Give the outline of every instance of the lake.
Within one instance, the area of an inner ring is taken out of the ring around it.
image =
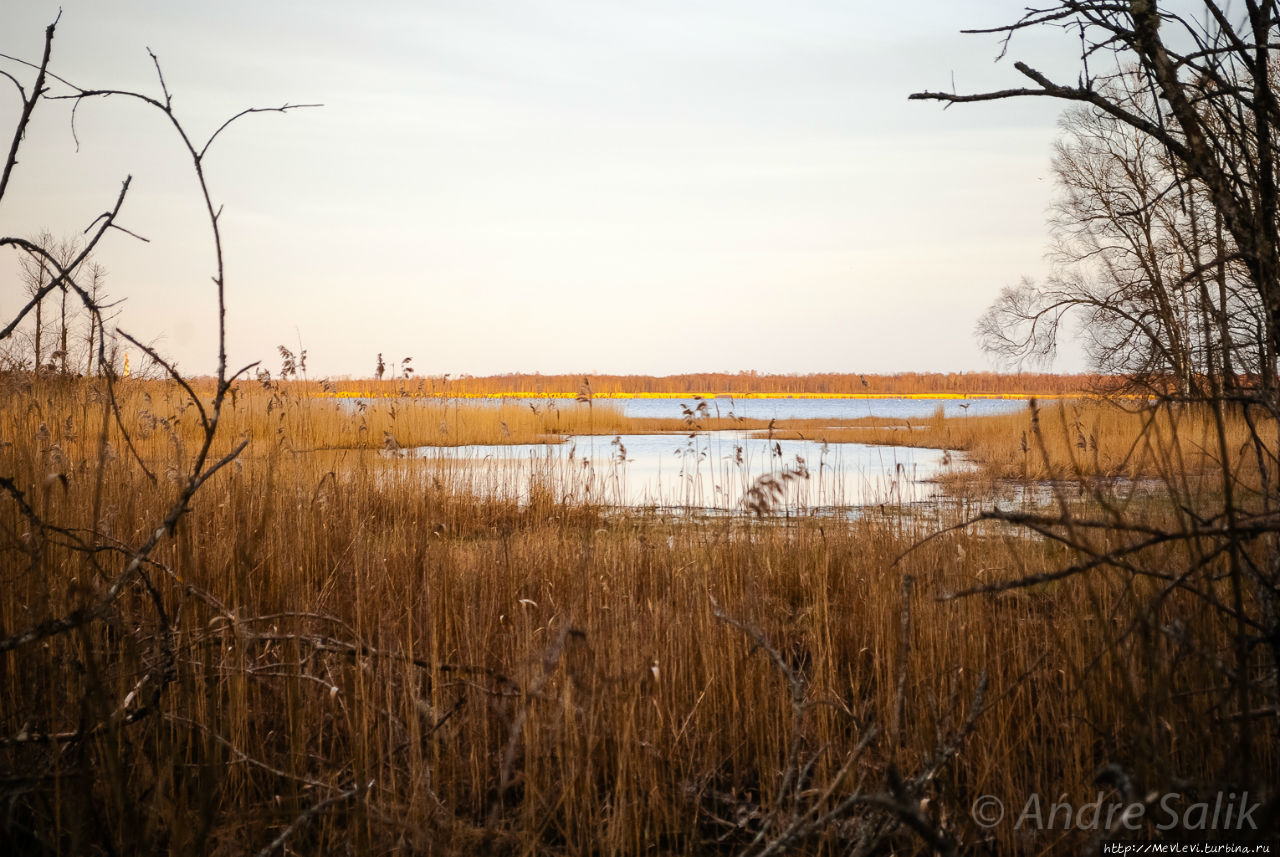
[[[770,476],[777,490],[770,496],[779,511],[808,512],[885,504],[911,504],[938,498],[942,492],[937,477],[969,465],[962,455],[942,450],[852,443],[823,443],[806,440],[771,440],[736,430],[618,436],[571,436],[559,444],[472,445],[449,447],[422,447],[405,452],[449,469],[451,484],[463,480],[474,491],[524,499],[534,490],[551,490],[556,496],[613,505],[712,511],[742,511],[751,500],[761,498]],[[866,417],[925,418],[941,407],[948,416],[1005,413],[1027,407],[1024,400],[816,399],[707,399],[711,414],[764,419],[812,418],[842,420]],[[682,405],[696,405],[693,396],[683,399],[603,399],[633,417],[680,418]],[[583,406],[571,400],[556,400],[563,409]]]
[[[754,419],[818,419],[851,420],[870,416],[909,419],[930,417],[940,406],[947,417],[991,415],[1018,411],[1028,407],[1026,399],[963,398],[955,399],[872,398],[836,399],[813,399],[778,397],[758,398],[703,397],[713,417],[735,416]],[[699,400],[693,395],[676,398],[597,398],[599,406],[620,409],[626,417],[681,419],[683,406],[696,407]],[[550,402],[563,411],[583,406],[573,398],[557,397],[533,398],[464,398],[467,404],[484,405],[540,403]],[[348,398],[347,403],[361,400]],[[379,400],[363,400],[372,403]]]

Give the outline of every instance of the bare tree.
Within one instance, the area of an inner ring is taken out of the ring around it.
[[[112,315],[107,312],[114,307],[108,301],[108,296],[105,289],[106,269],[98,262],[90,262],[86,267],[84,274],[85,287],[92,301],[104,314],[104,320],[110,320]],[[100,341],[108,353],[112,350],[107,344],[107,332],[97,323],[93,314],[87,314],[84,330],[85,349],[84,354],[84,374],[88,376],[94,373],[95,347]]]
[[[1006,292],[983,328],[990,335],[1001,317],[1044,328],[1012,335],[1006,343],[1030,352],[1045,348],[1066,305],[1106,315],[1099,356],[1123,364],[1160,368],[1181,378],[1174,387],[1200,401],[1197,415],[1209,421],[1211,468],[1194,471],[1150,428],[1135,444],[1160,453],[1164,478],[1149,490],[1164,502],[1129,503],[1134,489],[1098,485],[1079,472],[1084,499],[1076,502],[1055,488],[1056,511],[991,509],[977,518],[1021,526],[1074,552],[1075,562],[1054,572],[988,583],[958,595],[990,594],[1088,574],[1114,574],[1130,581],[1133,594],[1104,643],[1108,653],[1124,653],[1149,682],[1126,690],[1155,698],[1154,690],[1180,682],[1180,657],[1211,665],[1223,678],[1221,685],[1187,691],[1213,700],[1223,714],[1200,740],[1220,742],[1231,759],[1225,770],[1170,771],[1161,761],[1161,735],[1107,745],[1112,771],[1143,770],[1148,788],[1170,791],[1189,781],[1253,789],[1269,803],[1272,826],[1279,807],[1273,774],[1263,771],[1255,752],[1280,740],[1280,445],[1274,361],[1280,346],[1280,227],[1276,167],[1278,9],[1276,0],[1246,0],[1242,9],[1207,0],[1170,10],[1155,0],[1060,0],[1000,26],[966,32],[1000,35],[1002,59],[1019,33],[1034,28],[1055,29],[1081,47],[1075,80],[1063,83],[1022,61],[1013,64],[1024,85],[978,93],[927,91],[909,97],[951,104],[1035,97],[1059,99],[1082,108],[1068,117],[1068,139],[1057,161],[1067,194],[1056,227],[1067,261],[1095,263],[1104,275],[1085,280],[1078,267],[1042,291],[1026,287]],[[1186,593],[1212,609],[1197,628],[1162,619],[1174,593]],[[1234,418],[1248,422],[1253,466],[1245,473],[1226,426]],[[1162,411],[1176,432],[1184,408],[1166,398],[1147,407],[1152,421]],[[1135,640],[1138,636],[1178,647],[1176,657]],[[1241,342],[1256,317],[1253,352]],[[1237,385],[1245,361],[1258,371]],[[1165,695],[1164,704],[1185,704],[1186,695]]]
[[[92,364],[92,349],[97,336],[97,324],[92,313],[87,311],[84,304],[75,300],[74,293],[64,278],[62,284],[53,288],[58,299],[56,325],[45,319],[44,308],[47,297],[40,297],[35,306],[31,329],[25,333],[30,342],[31,366],[37,371],[53,371],[66,375],[83,362],[71,352],[78,338],[71,333],[78,317],[84,315],[88,332],[85,343],[90,353],[84,360]],[[105,298],[104,288],[106,271],[88,255],[82,255],[79,237],[57,239],[46,230],[31,238],[33,243],[46,249],[53,262],[42,256],[26,254],[18,258],[20,280],[29,299],[45,294],[55,278],[58,270],[65,271],[69,278],[82,282],[91,304],[104,308]]]
[[[1182,185],[1163,148],[1107,114],[1075,106],[1065,114],[1052,165],[1058,188],[1051,221],[1053,274],[1045,281],[1005,289],[979,322],[978,335],[987,350],[1016,363],[1053,356],[1064,315],[1072,314],[1097,372],[1128,375],[1139,387],[1180,396],[1204,395],[1202,380],[1211,365],[1221,367],[1223,382],[1234,386],[1239,372],[1258,380],[1273,371],[1260,299],[1222,228],[1204,228],[1203,223],[1221,225],[1205,195]],[[1145,95],[1136,84],[1133,92],[1116,98],[1141,99]]]
[[[57,783],[95,741],[120,742],[120,728],[160,715],[165,690],[178,679],[173,639],[176,621],[152,577],[165,567],[154,558],[160,545],[172,538],[202,487],[244,450],[248,438],[216,448],[221,418],[234,382],[257,364],[232,371],[227,361],[225,279],[221,215],[206,174],[206,158],[213,143],[238,119],[259,112],[287,112],[300,105],[248,109],[228,118],[204,141],[193,138],[174,110],[173,99],[154,53],[158,94],[79,86],[52,72],[51,65],[57,20],[45,29],[41,59],[33,62],[6,56],[0,74],[15,89],[22,104],[0,172],[0,206],[4,203],[35,110],[54,100],[70,101],[76,108],[87,99],[126,100],[144,105],[162,116],[190,161],[207,220],[216,304],[217,355],[212,394],[204,394],[157,350],[123,329],[107,333],[108,307],[103,300],[104,271],[90,261],[94,251],[111,233],[136,237],[119,221],[132,181],[126,176],[112,205],[93,219],[77,242],[56,242],[47,235],[34,237],[0,236],[0,249],[16,251],[27,273],[28,299],[0,328],[0,344],[12,343],[29,319],[34,319],[34,368],[52,365],[69,373],[70,317],[76,304],[90,319],[86,338],[102,376],[84,394],[105,405],[96,479],[100,487],[107,467],[107,416],[109,412],[138,466],[163,498],[162,513],[131,536],[115,537],[95,518],[93,530],[60,520],[46,502],[39,502],[40,484],[19,472],[0,473],[0,502],[25,533],[5,547],[5,573],[43,577],[62,567],[53,557],[70,551],[94,587],[73,587],[66,595],[31,606],[28,626],[0,630],[0,653],[11,663],[41,664],[68,687],[82,686],[78,726],[66,731],[43,731],[32,725],[43,721],[38,701],[21,700],[24,711],[6,711],[6,721],[26,722],[16,734],[0,735],[0,747],[10,754],[29,748],[61,748],[60,752],[32,754],[35,774],[0,778],[6,813],[0,824],[0,839],[39,833],[23,825],[24,809],[61,799],[46,784]],[[199,447],[169,475],[174,489],[165,488],[134,448],[119,406],[119,378],[107,346],[115,335],[139,348],[167,376],[199,420]],[[142,656],[97,663],[77,673],[66,669],[53,652],[60,641],[123,633],[133,634]],[[61,295],[56,350],[49,356],[44,304],[55,291]],[[117,854],[122,843],[106,840],[100,820],[93,848]],[[367,785],[326,797],[320,808],[363,795]],[[151,612],[145,620],[133,612],[138,603]],[[292,826],[267,851],[274,850],[297,826]],[[122,681],[128,690],[110,698]],[[65,471],[55,474],[68,486]]]
[[[1203,193],[1231,240],[1230,256],[1200,262],[1207,269],[1232,260],[1243,265],[1266,313],[1266,336],[1274,352],[1280,344],[1280,229],[1276,167],[1276,124],[1280,114],[1274,90],[1277,11],[1276,0],[1248,0],[1244,13],[1234,20],[1230,9],[1213,0],[1197,4],[1199,18],[1169,11],[1154,0],[1065,0],[1046,8],[1030,9],[1015,23],[965,32],[1000,34],[1003,38],[1002,58],[1016,33],[1033,28],[1055,28],[1080,41],[1080,70],[1074,83],[1059,83],[1023,61],[1013,64],[1029,85],[969,94],[928,91],[912,94],[910,98],[960,103],[1027,97],[1047,97],[1082,104],[1122,125],[1165,153],[1169,168],[1187,192]]]

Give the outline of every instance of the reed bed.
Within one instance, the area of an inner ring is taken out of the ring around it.
[[[1229,705],[1216,664],[1194,653],[1222,651],[1225,633],[1202,600],[1180,590],[1162,594],[1137,630],[1116,625],[1161,589],[1160,581],[1107,574],[1077,576],[1025,590],[945,601],[947,595],[988,581],[1060,568],[1072,555],[1026,531],[995,526],[937,536],[926,516],[869,516],[856,520],[668,516],[611,509],[551,483],[532,483],[522,497],[480,496],[456,472],[423,470],[424,461],[357,449],[319,450],[328,422],[344,425],[357,416],[298,398],[266,413],[246,456],[207,483],[176,533],[100,621],[0,654],[0,774],[8,803],[0,829],[18,853],[279,853],[608,855],[747,853],[814,807],[826,811],[854,789],[884,790],[929,768],[951,735],[960,743],[920,788],[921,811],[972,850],[1045,853],[1083,844],[1087,832],[1035,834],[975,825],[967,810],[980,795],[996,795],[1015,808],[1032,793],[1093,798],[1098,768],[1116,764],[1144,783],[1220,775],[1235,763],[1219,737]],[[24,498],[59,529],[33,531],[15,503],[0,506],[1,638],[96,602],[108,586],[74,542],[89,538],[101,557],[124,555],[162,516],[185,455],[179,421],[135,440],[154,482],[115,434],[105,393],[95,385],[33,385],[0,390],[0,463]],[[893,815],[863,807],[795,841],[792,853],[843,855],[869,829],[888,853],[925,853],[930,849]],[[417,438],[402,411],[384,417],[406,444]],[[1280,763],[1270,737],[1253,745],[1260,767]],[[1150,631],[1173,624],[1189,630],[1183,643]],[[1171,567],[1187,560],[1172,542],[1159,558]],[[150,388],[148,409],[159,415],[168,400]],[[241,431],[257,409],[231,412]]]
[[[782,374],[706,372],[661,376],[633,375],[552,375],[517,373],[486,376],[436,376],[416,378],[341,380],[332,383],[333,393],[340,395],[404,395],[448,397],[523,395],[573,397],[582,392],[598,396],[679,397],[692,395],[713,396],[945,396],[1070,396],[1118,386],[1122,379],[1104,375],[1078,374],[968,372],[871,374],[839,373]]]
[[[478,400],[390,396],[367,398],[327,398],[317,383],[268,381],[237,383],[223,413],[216,450],[222,452],[246,437],[254,444],[251,454],[279,445],[294,452],[333,449],[390,449],[426,446],[496,445],[558,443],[571,435],[613,436],[630,433],[676,433],[700,430],[763,429],[768,421],[738,419],[728,414],[694,413],[688,418],[628,418],[618,403],[606,400],[574,401],[535,399]],[[107,430],[112,446],[132,443],[144,458],[162,457],[171,446],[192,447],[202,438],[199,411],[184,390],[162,381],[124,380],[114,386],[115,409],[109,415]],[[45,381],[42,392],[18,418],[15,435],[36,432],[42,424],[50,428],[72,416],[82,424],[109,399],[105,390],[85,387],[73,379]],[[195,383],[194,390],[206,406],[213,392]],[[20,390],[30,382],[16,377],[7,382]]]
[[[782,438],[804,437],[831,442],[858,442],[964,451],[987,478],[1024,480],[1067,479],[1083,477],[1173,478],[1174,472],[1196,474],[1217,468],[1222,458],[1212,410],[1206,405],[1148,405],[1139,401],[1079,400],[1033,404],[1017,412],[997,415],[946,417],[939,408],[930,418],[915,420],[866,418],[835,427],[828,421],[786,422],[775,433]],[[1223,416],[1232,471],[1255,465],[1255,451],[1248,420],[1238,409],[1225,408]],[[1275,429],[1259,424],[1260,433],[1274,435]],[[1269,422],[1259,415],[1254,424]]]

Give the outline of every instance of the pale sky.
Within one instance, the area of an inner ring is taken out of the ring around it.
[[[906,100],[912,90],[1017,86],[1012,58],[1051,69],[1069,68],[1070,41],[1036,34],[1015,42],[1009,59],[996,65],[997,39],[957,31],[1014,20],[1023,2],[804,0],[449,2],[228,2],[210,3],[0,0],[0,52],[38,60],[44,26],[63,8],[51,67],[80,86],[159,91],[146,47],[159,55],[179,116],[201,137],[241,107],[322,101],[320,109],[249,117],[220,139],[206,167],[225,216],[231,362],[277,366],[276,344],[308,348],[311,375],[370,375],[379,351],[391,362],[412,355],[418,373],[762,371],[766,372],[976,370],[993,368],[971,335],[975,320],[1001,287],[1045,272],[1050,155],[1060,104],[1030,100],[952,107]],[[77,112],[78,153],[64,106],[40,106],[0,215],[0,234],[77,233],[113,201],[125,174],[135,177],[120,223],[153,243],[115,235],[99,251],[111,295],[127,298],[121,324],[197,373],[214,369],[212,255],[187,162],[162,118],[130,103],[94,101]],[[0,258],[0,313],[13,311],[21,293],[11,258]],[[14,88],[0,79],[0,125],[7,140],[20,106]]]

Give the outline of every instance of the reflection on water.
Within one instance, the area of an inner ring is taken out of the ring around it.
[[[556,498],[627,506],[742,511],[744,497],[761,476],[787,474],[779,508],[794,511],[918,502],[938,496],[938,485],[929,481],[949,468],[966,466],[956,455],[933,449],[757,438],[736,430],[695,434],[625,435],[618,437],[572,437],[562,444],[421,447],[406,453],[449,470],[452,484],[463,478],[475,492],[527,500],[534,492],[547,492]]]

